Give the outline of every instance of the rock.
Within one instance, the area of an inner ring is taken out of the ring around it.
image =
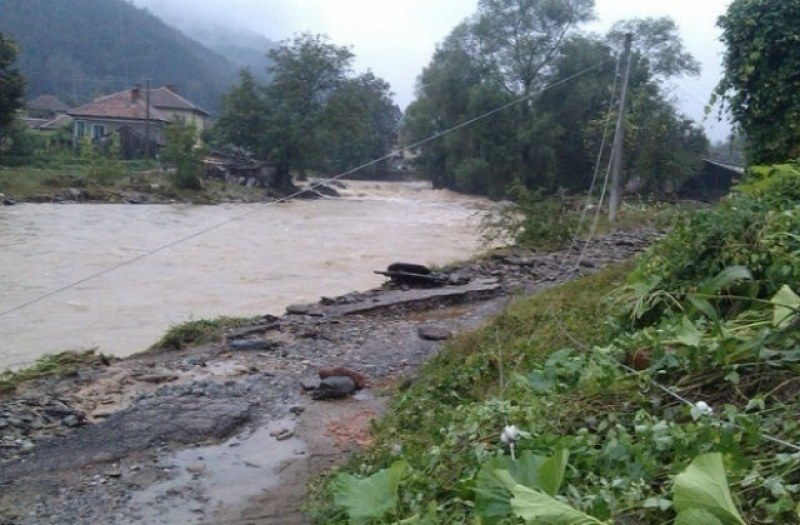
[[[304,378],[299,381],[303,390],[308,391],[316,390],[320,385],[320,380],[315,377],[307,377],[309,378]]]
[[[178,379],[178,375],[174,374],[144,374],[136,377],[137,380],[148,383],[158,384],[175,381]]]
[[[228,341],[227,347],[233,351],[261,351],[268,350],[276,345],[269,341],[262,339],[240,339],[236,340]]]
[[[292,405],[289,410],[293,413],[293,414],[298,415],[304,412],[305,411],[305,407],[301,405]]]
[[[589,259],[582,259],[579,263],[581,267],[590,268],[594,268],[597,266],[595,262]]]
[[[510,265],[519,266],[531,266],[535,265],[536,261],[534,258],[529,258],[517,256],[508,256],[503,258],[503,261]]]
[[[5,196],[2,200],[2,203],[7,206],[11,206],[16,204],[16,201],[13,199],[6,197]]]
[[[294,431],[289,429],[284,429],[283,431],[275,436],[274,437],[279,441],[283,441],[288,439],[294,436]]]
[[[423,326],[418,329],[418,333],[419,337],[426,340],[435,341],[441,341],[446,340],[452,337],[452,332],[446,329],[441,327],[431,326]]]
[[[65,426],[72,427],[76,427],[80,424],[80,420],[77,416],[73,414],[66,417],[62,420],[62,422]]]
[[[448,284],[453,285],[461,285],[466,284],[470,282],[470,278],[469,276],[457,273],[453,273],[448,276]]]
[[[333,367],[331,368],[321,369],[318,373],[319,377],[323,380],[330,377],[339,376],[349,377],[355,383],[355,390],[360,390],[366,388],[366,377],[362,374],[343,367]]]
[[[350,377],[344,376],[333,376],[325,378],[321,381],[318,387],[312,394],[312,398],[316,400],[341,399],[353,393],[356,388],[355,383]]]
[[[286,312],[290,314],[297,315],[304,315],[308,314],[311,309],[309,305],[303,304],[294,304],[286,307]]]

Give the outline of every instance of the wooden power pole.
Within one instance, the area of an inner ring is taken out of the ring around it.
[[[623,155],[625,128],[625,119],[626,105],[631,66],[631,49],[633,36],[630,32],[625,35],[625,45],[620,65],[623,73],[622,84],[617,122],[612,152],[612,175],[609,206],[609,219],[612,223],[616,220],[617,212],[619,208],[621,199],[621,176],[623,160]]]
[[[145,160],[149,160],[150,156],[150,98],[151,80],[147,78],[146,82],[146,86],[145,101],[146,105],[145,126],[145,135],[144,152]]]

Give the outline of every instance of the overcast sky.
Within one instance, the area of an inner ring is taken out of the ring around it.
[[[351,46],[356,56],[356,69],[360,72],[369,68],[391,84],[398,103],[403,109],[413,100],[415,79],[431,58],[436,44],[442,41],[455,25],[475,12],[478,0],[167,0],[132,0],[135,4],[148,7],[157,14],[204,18],[222,24],[246,28],[278,41],[300,32],[327,34],[335,44]],[[722,47],[718,40],[719,32],[715,25],[716,19],[725,12],[730,0],[596,0],[596,9],[599,20],[591,25],[592,31],[603,32],[615,22],[624,18],[670,16],[679,24],[686,47],[703,65],[702,76],[681,81],[673,91],[683,111],[698,121],[703,120],[703,108],[719,77]],[[711,117],[704,124],[712,139],[724,139],[728,128]]]

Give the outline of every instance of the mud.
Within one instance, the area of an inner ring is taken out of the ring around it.
[[[534,292],[629,257],[644,247],[653,232],[617,233],[586,246],[584,264],[578,264],[578,250],[555,254],[509,253],[450,269],[469,283],[433,289],[381,289],[324,300],[277,319],[266,315],[261,323],[229,333],[224,342],[161,355],[141,355],[84,370],[70,377],[41,380],[24,385],[14,397],[0,401],[0,500],[0,524],[98,524],[202,523],[302,524],[307,522],[300,509],[307,482],[370,441],[369,423],[383,412],[395,386],[413,377],[417,368],[444,344],[420,337],[422,327],[455,334],[476,328],[507,305],[512,295]],[[368,377],[367,389],[343,401],[313,401],[302,385],[314,382],[318,369],[343,365]]]

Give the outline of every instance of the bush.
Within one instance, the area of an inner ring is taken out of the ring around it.
[[[520,246],[547,249],[557,249],[566,245],[573,235],[577,224],[577,218],[570,211],[564,198],[545,196],[541,190],[530,190],[517,180],[509,189],[513,202],[485,215],[480,224],[480,230],[485,242],[493,242],[499,239],[509,239]]]

